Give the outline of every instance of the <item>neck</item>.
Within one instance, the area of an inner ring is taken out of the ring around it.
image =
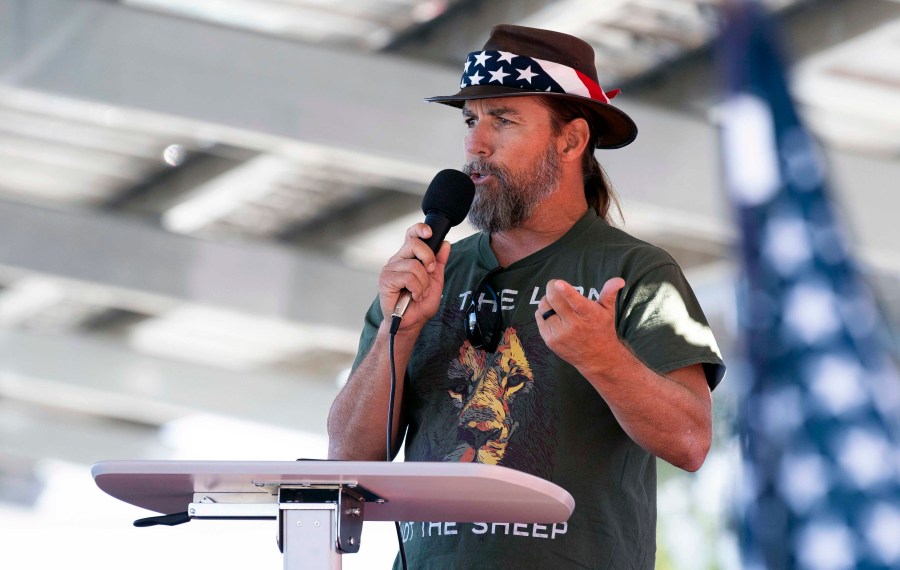
[[[575,184],[564,185],[536,207],[530,218],[519,228],[491,234],[490,243],[492,250],[500,265],[505,267],[546,247],[560,239],[587,211],[588,206],[584,196],[583,184],[579,178]]]

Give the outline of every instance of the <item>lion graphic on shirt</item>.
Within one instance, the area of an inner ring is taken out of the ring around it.
[[[516,416],[523,406],[517,405],[517,400],[524,398],[534,388],[534,378],[521,343],[514,328],[507,328],[496,352],[488,353],[476,349],[467,341],[460,347],[458,358],[452,362],[448,372],[451,379],[459,382],[447,391],[458,411],[457,427],[459,444],[443,460],[500,464],[506,454],[510,440],[520,427],[520,423],[524,418]]]

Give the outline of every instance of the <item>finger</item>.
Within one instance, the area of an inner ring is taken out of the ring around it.
[[[535,313],[535,320],[540,335],[546,340],[552,333],[551,323],[546,322],[546,319],[542,317],[545,313],[554,311],[551,309],[543,309],[539,307]]]
[[[598,303],[605,308],[611,310],[615,310],[615,304],[618,293],[625,285],[625,281],[619,277],[615,277],[606,281],[600,293]]]
[[[432,234],[432,230],[430,226],[422,222],[413,225],[408,228],[405,235],[405,238],[418,238],[421,240],[430,238]]]
[[[404,288],[408,290],[413,294],[413,298],[418,299],[429,288],[430,284],[429,275],[421,264],[417,260],[407,259],[403,259],[389,264],[383,269],[381,276],[382,285],[386,285],[388,290],[394,292],[398,292]]]
[[[535,312],[535,316],[536,320],[542,321],[556,314],[556,310],[552,308],[547,300],[546,296],[539,301]]]
[[[417,238],[409,238],[401,248],[388,262],[398,261],[408,259],[416,260],[429,272],[433,271],[435,266],[435,254],[427,244]]]
[[[388,262],[404,259],[418,259],[429,272],[434,270],[435,254],[427,244],[423,240],[431,236],[432,232],[431,228],[427,225],[423,223],[418,223],[407,229],[404,242],[400,249]]]
[[[536,318],[540,318],[541,320],[545,320],[554,314],[555,314],[555,309],[552,308],[549,303],[546,296],[540,299],[537,305],[535,313]],[[548,317],[544,317],[545,314]]]
[[[555,310],[556,314],[564,318],[574,315],[586,313],[589,309],[586,305],[590,305],[592,303],[585,298],[572,286],[563,280],[555,279],[547,283],[547,293],[546,297],[549,302],[549,307]]]
[[[549,306],[545,296],[535,313],[535,319],[539,333],[547,345],[551,346],[560,330],[565,329],[565,325],[560,316],[556,314],[555,310]],[[547,315],[546,319],[543,315]]]

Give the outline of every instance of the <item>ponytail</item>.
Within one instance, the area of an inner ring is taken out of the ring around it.
[[[604,170],[594,155],[594,146],[592,142],[585,151],[583,162],[584,190],[587,204],[596,211],[599,217],[609,224],[614,226],[614,221],[612,211],[614,207],[619,223],[624,221],[619,200]]]

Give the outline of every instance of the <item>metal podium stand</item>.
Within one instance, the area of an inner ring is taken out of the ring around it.
[[[275,462],[215,461],[108,461],[95,464],[91,471],[97,486],[112,497],[161,514],[186,513],[189,519],[270,519],[278,521],[278,544],[283,554],[284,569],[313,568],[341,569],[341,554],[358,552],[364,521],[418,521],[554,523],[567,521],[574,508],[574,499],[561,487],[532,475],[503,467],[468,463],[312,461]]]

